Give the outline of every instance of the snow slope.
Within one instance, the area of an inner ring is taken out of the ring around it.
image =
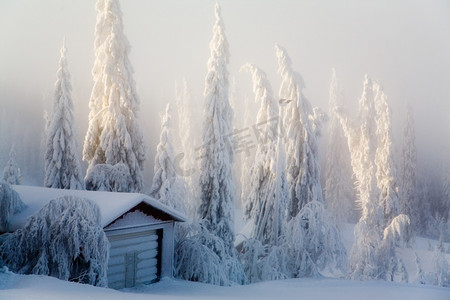
[[[440,300],[450,300],[450,289],[427,286],[423,286],[408,284],[391,283],[380,281],[355,281],[331,279],[294,279],[266,282],[243,286],[222,287],[204,284],[164,278],[160,283],[119,291],[76,283],[63,281],[50,277],[34,275],[20,275],[9,273],[0,273],[0,299],[4,300],[31,299],[85,299],[106,300],[125,299],[129,300],[140,299],[168,300],[179,299],[253,299],[261,300],[266,299],[330,299],[337,300],[342,299],[349,300],[356,299],[373,300],[377,299]]]

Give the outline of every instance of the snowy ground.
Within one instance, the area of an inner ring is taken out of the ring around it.
[[[168,300],[177,299],[253,299],[261,300],[266,299],[344,299],[348,300],[355,299],[369,300],[374,299],[407,299],[446,300],[450,299],[450,289],[427,286],[423,286],[408,284],[391,283],[379,281],[364,281],[366,282],[332,279],[295,279],[267,282],[243,286],[222,287],[165,278],[159,283],[127,290],[119,291],[75,283],[62,281],[51,277],[32,275],[18,275],[10,273],[0,275],[0,300],[19,299],[85,299],[106,300],[125,299],[129,300],[140,299]]]

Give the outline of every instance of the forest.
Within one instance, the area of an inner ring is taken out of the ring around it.
[[[405,262],[398,255],[398,248],[408,248],[417,236],[440,241],[433,251],[434,270],[422,272],[420,258],[416,255],[416,283],[450,286],[450,272],[448,259],[450,236],[450,127],[448,121],[438,155],[428,160],[418,152],[415,116],[419,113],[406,103],[397,123],[392,117],[391,100],[379,80],[366,75],[361,79],[359,100],[350,106],[340,81],[339,70],[331,69],[327,109],[315,107],[304,93],[308,79],[300,74],[300,62],[294,61],[286,47],[275,43],[273,51],[280,85],[274,87],[264,70],[251,61],[241,66],[240,71],[251,80],[252,96],[246,99],[244,113],[236,98],[235,83],[228,70],[231,54],[221,7],[216,3],[202,101],[197,101],[187,80],[176,86],[174,97],[161,113],[159,139],[151,152],[145,137],[147,130],[141,124],[147,113],[140,108],[141,103],[130,58],[131,46],[125,34],[121,8],[118,0],[97,0],[94,49],[95,59],[92,68],[93,84],[89,100],[87,131],[79,133],[73,98],[70,51],[63,41],[50,110],[33,112],[43,116],[42,120],[29,124],[10,111],[16,111],[10,101],[0,108],[0,160],[4,164],[2,185],[37,185],[53,188],[145,193],[189,217],[189,222],[177,225],[174,274],[177,278],[219,285],[245,284],[278,279],[326,276],[362,280],[374,279],[409,282]],[[20,203],[11,192],[3,192],[1,201],[13,201],[2,206],[2,218],[20,209]],[[354,242],[349,252],[345,248],[342,233],[347,224],[354,224]],[[14,243],[10,241],[0,245],[2,261],[9,255]],[[38,274],[49,270],[16,265],[16,269]],[[144,169],[148,161],[152,162],[153,172]],[[97,278],[87,283],[106,285]],[[100,229],[92,227],[85,230],[97,234]],[[239,229],[235,223],[245,224]]]

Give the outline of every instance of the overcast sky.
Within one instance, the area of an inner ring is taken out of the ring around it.
[[[236,100],[243,108],[245,99],[252,100],[250,76],[238,72],[241,65],[250,62],[260,66],[268,75],[274,91],[278,92],[280,80],[277,70],[274,46],[276,42],[287,49],[293,61],[295,69],[302,74],[306,84],[305,94],[313,105],[327,109],[331,68],[335,67],[344,89],[348,106],[354,107],[361,93],[364,73],[381,81],[390,102],[395,120],[403,120],[406,100],[411,103],[416,117],[418,137],[423,149],[443,148],[429,145],[438,142],[440,147],[449,140],[450,94],[450,1],[440,0],[372,0],[321,1],[313,0],[219,0],[232,56],[229,70],[236,83]],[[95,0],[0,0],[0,99],[3,108],[19,111],[23,116],[42,118],[43,110],[51,103],[60,49],[64,36],[68,50],[67,57],[72,78],[73,92],[80,139],[80,152],[87,125],[87,110],[92,81],[91,71],[94,59],[93,43],[96,18]],[[173,100],[175,82],[186,78],[199,105],[203,103],[202,94],[214,18],[214,1],[206,0],[122,0],[121,4],[126,35],[132,47],[130,59],[135,71],[135,79],[142,105],[140,115],[149,145],[149,160],[152,161],[159,133],[159,115],[166,103]],[[242,116],[240,108],[235,115]]]

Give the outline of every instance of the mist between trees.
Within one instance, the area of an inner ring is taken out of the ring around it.
[[[250,126],[242,128],[235,128],[232,132],[225,135],[225,140],[233,150],[235,154],[239,154],[245,158],[249,158],[252,154],[252,151],[256,149],[258,145],[266,144],[272,141],[277,141],[279,132],[277,132],[275,136],[269,136],[263,132],[262,127],[272,124],[277,127],[282,117],[278,116],[264,121]],[[172,163],[178,175],[184,177],[192,175],[199,170],[193,164],[185,166],[182,164],[186,154],[184,151],[176,154],[173,162]],[[199,161],[205,156],[201,154],[205,150],[206,146],[216,141],[209,141],[208,143],[192,148],[197,155],[194,161]],[[281,127],[281,139],[287,139],[287,133],[284,127]],[[225,150],[225,146],[220,149]]]

